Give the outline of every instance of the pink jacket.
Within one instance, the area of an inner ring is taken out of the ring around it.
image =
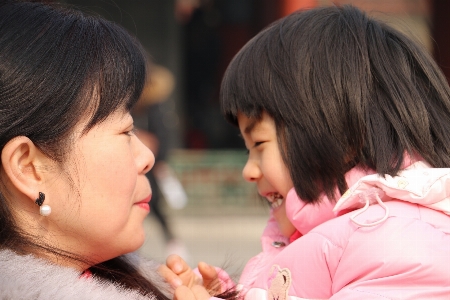
[[[356,169],[351,170],[345,177],[350,188],[334,206],[324,197],[320,205],[304,204],[292,189],[286,199],[287,216],[304,236],[290,244],[278,233],[276,224],[270,218],[262,239],[263,252],[249,261],[242,274],[240,280],[246,300],[257,299],[413,299],[450,299],[450,169],[430,168],[425,162],[416,162],[394,177],[387,175],[383,177]],[[286,247],[272,247],[274,241],[285,243]]]

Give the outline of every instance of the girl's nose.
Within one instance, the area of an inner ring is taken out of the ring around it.
[[[244,167],[242,173],[243,178],[247,181],[249,182],[253,182],[257,180],[261,177],[261,171],[257,163],[254,161],[250,159],[248,159],[245,166]]]

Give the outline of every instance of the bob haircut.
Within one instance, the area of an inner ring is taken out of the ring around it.
[[[275,22],[248,42],[233,59],[225,73],[221,88],[221,100],[222,110],[227,120],[236,126],[239,112],[250,118],[260,119],[264,111],[275,120],[281,154],[288,169],[298,195],[306,202],[316,202],[323,193],[335,201],[338,196],[336,186],[341,194],[348,188],[344,176],[347,171],[357,165],[363,168],[375,170],[379,174],[395,175],[400,169],[407,154],[425,160],[434,167],[450,167],[450,92],[447,81],[433,60],[424,49],[401,33],[382,23],[370,18],[358,9],[351,6],[332,6],[297,12]]]

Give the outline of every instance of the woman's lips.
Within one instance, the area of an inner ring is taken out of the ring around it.
[[[148,196],[148,197],[134,204],[136,205],[143,209],[147,211],[150,211],[150,207],[149,203],[151,199],[151,195]]]

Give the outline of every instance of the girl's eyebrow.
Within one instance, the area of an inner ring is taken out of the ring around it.
[[[244,133],[249,134],[253,129],[257,123],[257,120],[251,120],[249,124],[245,127],[244,132]]]

